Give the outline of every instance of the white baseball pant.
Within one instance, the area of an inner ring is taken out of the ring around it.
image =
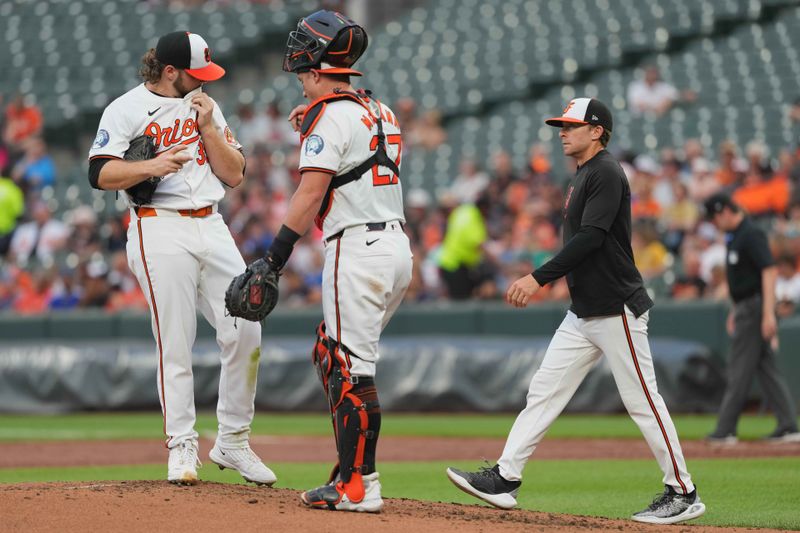
[[[192,366],[192,349],[195,339],[198,309],[216,331],[216,339],[221,351],[221,367],[217,413],[219,426],[218,441],[233,444],[247,442],[254,413],[254,403],[261,337],[260,324],[239,319],[234,327],[234,318],[226,315],[224,296],[230,281],[245,270],[245,264],[221,215],[217,212],[199,219],[183,216],[172,210],[157,209],[157,216],[139,218],[132,213],[128,234],[127,253],[129,266],[137,278],[150,305],[152,329],[156,342],[159,361],[157,374],[159,398],[161,402],[167,446],[171,448],[186,440],[197,439]]]
[[[643,434],[663,473],[663,483],[672,486],[678,493],[687,494],[695,489],[688,472],[676,431],[668,411],[657,389],[655,372],[649,346],[647,328],[649,311],[636,318],[626,306],[624,314],[612,316],[582,319],[570,311],[557,330],[538,369],[531,380],[525,409],[519,414],[509,434],[502,456],[498,462],[501,475],[508,480],[521,480],[523,468],[548,429],[570,400],[579,386],[601,355],[605,354],[626,409]]]
[[[385,231],[367,231],[365,224],[345,229],[344,236],[326,243],[323,276],[323,311],[327,335],[341,342],[357,356],[351,359],[351,375],[375,377],[375,366],[379,356],[379,337],[400,304],[411,280],[412,270],[412,256],[409,241],[398,221],[388,222]]]

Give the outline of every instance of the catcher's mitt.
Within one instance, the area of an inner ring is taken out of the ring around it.
[[[133,161],[149,160],[156,156],[156,150],[155,141],[152,136],[144,135],[140,135],[130,141],[130,145],[124,156],[124,160]],[[160,177],[151,177],[127,189],[126,192],[134,204],[138,206],[149,204],[158,185],[162,178]]]
[[[225,305],[231,316],[243,318],[252,321],[261,321],[272,311],[277,303],[279,294],[278,283],[280,272],[271,265],[267,259],[261,258],[247,267],[245,272],[232,280],[226,292],[225,299]]]

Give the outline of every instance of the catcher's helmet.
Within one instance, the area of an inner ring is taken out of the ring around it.
[[[336,12],[324,10],[320,10],[300,20],[295,31],[291,32],[287,42],[283,70],[289,72],[297,73],[314,69],[327,74],[338,74],[361,75],[361,73],[350,68],[360,57],[368,46],[368,38],[364,29],[353,21]]]

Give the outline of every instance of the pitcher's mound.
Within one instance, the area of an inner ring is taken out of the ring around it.
[[[0,485],[0,513],[3,531],[15,532],[66,531],[124,531],[128,533],[150,533],[154,531],[189,531],[193,533],[248,532],[366,532],[435,532],[439,533],[477,531],[496,532],[592,529],[596,530],[657,531],[661,529],[628,521],[543,513],[519,510],[503,511],[477,505],[433,503],[402,499],[387,499],[382,514],[370,515],[309,509],[300,503],[298,492],[285,489],[273,489],[205,482],[193,487],[179,487],[163,481],[108,482]],[[720,530],[719,528],[693,527],[691,531]]]

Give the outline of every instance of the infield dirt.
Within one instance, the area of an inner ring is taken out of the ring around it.
[[[194,487],[178,487],[163,481],[94,482],[0,485],[0,531],[9,532],[121,531],[135,533],[190,531],[194,533],[294,531],[333,532],[441,532],[570,531],[580,529],[607,531],[658,531],[664,528],[627,521],[517,510],[501,511],[482,506],[424,502],[404,499],[387,499],[384,512],[377,516],[306,509],[300,502],[298,491],[204,482]],[[159,440],[117,440],[8,443],[0,444],[0,468],[104,465],[129,464],[166,463],[167,451]],[[379,461],[477,460],[481,457],[496,457],[502,449],[503,439],[382,437]],[[536,460],[612,458],[651,458],[650,451],[642,439],[546,439],[536,451]],[[285,437],[253,436],[252,446],[266,462],[301,462],[312,456],[318,461],[335,460],[331,437]],[[800,455],[800,445],[776,445],[749,441],[728,447],[713,447],[698,441],[683,441],[686,457],[764,457]],[[701,526],[670,527],[670,531],[737,531],[733,529]],[[201,460],[205,458],[214,441],[207,438],[201,441]]]

